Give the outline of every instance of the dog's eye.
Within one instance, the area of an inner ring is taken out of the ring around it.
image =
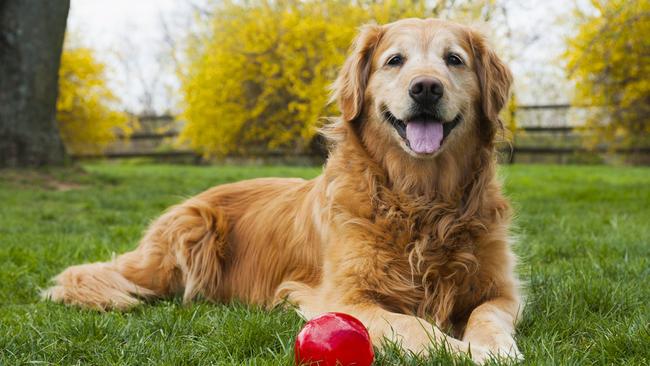
[[[389,58],[386,64],[390,66],[401,66],[404,62],[404,58],[402,55],[398,54],[396,55],[394,55]]]
[[[446,56],[446,63],[449,65],[454,66],[458,66],[463,65],[463,60],[458,55],[451,53]]]

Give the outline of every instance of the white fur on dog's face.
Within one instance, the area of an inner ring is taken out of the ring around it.
[[[445,21],[410,19],[388,25],[373,55],[371,71],[366,92],[366,101],[370,102],[367,111],[371,115],[370,122],[379,124],[378,129],[391,135],[394,142],[400,145],[409,155],[420,158],[428,158],[434,156],[467,128],[466,124],[473,120],[473,109],[479,96],[479,85],[474,69],[474,62],[471,50],[461,32]],[[406,141],[386,119],[386,110],[399,120],[405,121],[414,116],[416,104],[409,94],[409,86],[412,80],[421,76],[437,78],[444,86],[444,92],[436,107],[440,122],[449,123],[455,120],[459,121],[458,125],[446,136],[440,149],[432,154],[418,154],[411,149]],[[397,55],[401,56],[402,62],[398,65],[392,65],[388,62]],[[452,55],[459,58],[462,64],[458,65],[449,62]]]

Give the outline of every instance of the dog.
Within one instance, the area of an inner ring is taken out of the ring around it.
[[[434,343],[443,344],[456,353],[468,352],[478,364],[493,356],[522,358],[512,334],[522,305],[509,234],[511,209],[496,176],[496,139],[503,126],[498,115],[506,103],[513,76],[479,32],[460,24],[434,19],[407,19],[384,25],[363,25],[332,88],[342,114],[322,131],[330,142],[330,154],[321,175],[311,180],[270,178],[256,179],[217,186],[174,206],[152,223],[136,249],[104,263],[93,263],[70,267],[56,277],[54,286],[43,292],[46,299],[98,310],[125,310],[147,299],[182,295],[185,302],[200,297],[218,302],[237,300],[269,307],[288,300],[307,320],[330,310],[347,313],[363,321],[375,345],[381,347],[388,340],[400,343],[406,350],[426,354]]]

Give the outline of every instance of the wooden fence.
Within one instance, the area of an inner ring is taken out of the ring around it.
[[[574,108],[567,104],[550,104],[548,105],[522,105],[518,106],[513,117],[517,122],[517,130],[512,133],[511,143],[501,146],[501,161],[506,162],[543,162],[547,163],[596,162],[611,160],[612,156],[624,157],[633,154],[642,157],[641,162],[650,163],[650,147],[630,149],[620,149],[613,151],[605,146],[600,146],[592,150],[586,149],[583,145],[583,136],[575,130],[581,125],[567,115]],[[182,124],[176,123],[173,116],[144,116],[139,119],[139,129],[128,138],[121,138],[113,144],[102,154],[89,154],[73,156],[78,159],[97,158],[129,158],[140,157],[162,159],[180,159],[197,163],[203,160],[200,155],[188,148],[177,145],[176,141]],[[266,152],[260,156],[244,157],[229,157],[234,160],[242,159],[266,162],[271,161],[322,161],[325,157],[316,153],[290,157],[280,152]]]

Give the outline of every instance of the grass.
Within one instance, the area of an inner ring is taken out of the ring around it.
[[[138,164],[104,164],[90,164],[81,169],[0,172],[0,365],[36,363],[53,364],[147,364],[292,365],[292,341],[303,323],[292,311],[279,309],[268,311],[239,304],[219,305],[204,303],[183,306],[178,299],[156,302],[127,313],[110,312],[102,314],[39,301],[38,290],[48,285],[48,279],[70,264],[107,260],[113,254],[134,248],[145,226],[166,207],[216,184],[261,176],[288,176],[313,177],[319,173],[319,168],[257,167],[198,167]],[[517,330],[518,343],[526,358],[525,365],[650,365],[650,169],[594,166],[511,166],[502,169],[507,191],[518,211],[517,228],[521,278],[526,282],[527,306]],[[426,365],[471,364],[466,360],[455,359],[441,349],[428,359],[412,358],[393,346],[377,357],[377,365]]]

